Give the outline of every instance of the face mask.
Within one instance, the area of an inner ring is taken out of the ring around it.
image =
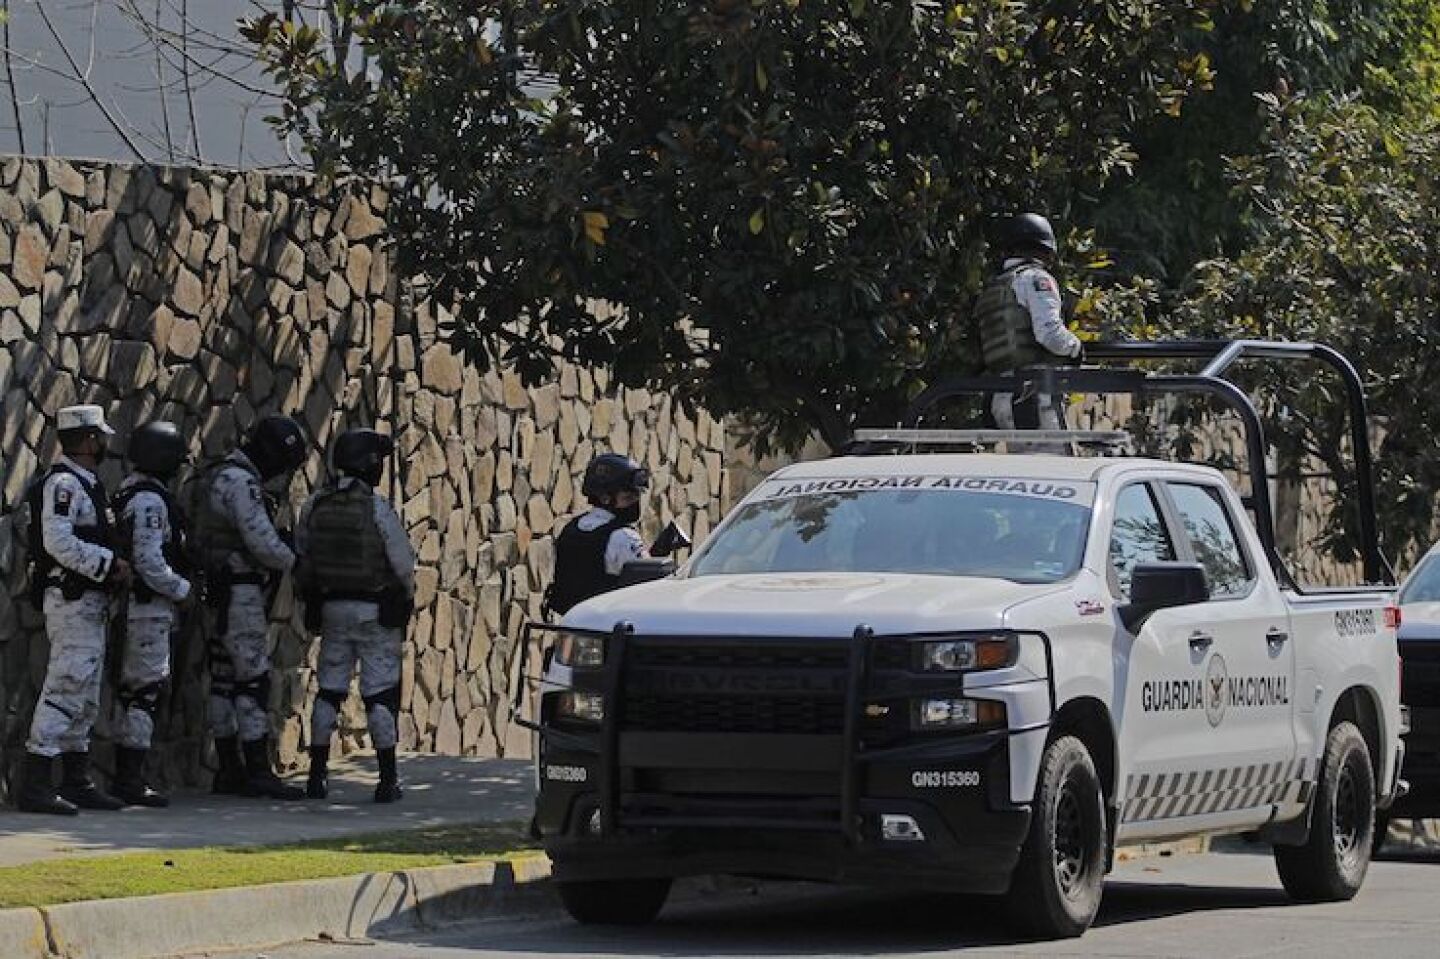
[[[639,521],[641,510],[640,504],[638,501],[626,507],[613,509],[614,515],[621,521],[627,524],[632,524]]]

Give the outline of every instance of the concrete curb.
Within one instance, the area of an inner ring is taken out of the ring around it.
[[[447,922],[534,907],[551,901],[548,859],[538,856],[336,878],[134,898],[78,902],[40,908],[0,910],[0,954],[9,959],[140,959],[216,950],[261,947],[322,937],[350,939],[427,927]]]

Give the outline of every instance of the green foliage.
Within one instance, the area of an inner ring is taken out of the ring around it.
[[[1230,6],[1217,12],[1214,29],[1200,39],[1198,53],[1214,76],[1213,91],[1193,100],[1179,116],[1162,115],[1143,124],[1136,137],[1136,178],[1112,183],[1089,219],[1125,273],[1139,273],[1178,288],[1195,263],[1210,256],[1236,254],[1245,241],[1241,204],[1231,193],[1224,159],[1258,151],[1268,122],[1257,95],[1351,95],[1392,114],[1431,110],[1437,104],[1436,43],[1440,6],[1433,0],[1259,0]]]
[[[1376,463],[1383,544],[1390,555],[1403,556],[1429,544],[1440,481],[1440,395],[1428,387],[1440,373],[1440,332],[1434,308],[1440,297],[1440,213],[1436,204],[1436,170],[1440,168],[1440,123],[1432,119],[1397,120],[1353,100],[1267,100],[1263,150],[1231,165],[1250,240],[1240,256],[1200,264],[1190,296],[1162,326],[1164,333],[1323,341],[1341,350],[1360,370],[1383,437]],[[1288,463],[1318,460],[1337,479],[1343,493],[1353,489],[1353,462],[1348,447],[1342,386],[1333,377],[1290,373],[1265,377],[1271,440]],[[1330,517],[1327,544],[1339,559],[1351,559],[1357,531],[1352,497],[1341,495]]]
[[[1129,136],[1143,118],[1172,112],[1211,81],[1206,61],[1192,52],[1222,0],[987,0],[949,5],[921,0],[640,0],[626,4],[573,0],[432,0],[404,5],[355,0],[344,9],[367,65],[338,62],[316,32],[267,15],[243,27],[286,93],[280,127],[299,136],[323,170],[385,174],[399,185],[389,215],[400,244],[401,269],[428,277],[437,300],[457,307],[452,337],[476,364],[512,363],[531,383],[547,374],[556,356],[611,367],[620,383],[666,390],[719,414],[745,413],[765,445],[797,446],[812,430],[838,445],[862,418],[887,423],[928,378],[976,364],[968,306],[986,271],[984,233],[990,218],[1029,206],[1065,218],[1074,198],[1091,194],[1134,161]],[[532,100],[519,80],[534,66],[560,81],[554,97]]]

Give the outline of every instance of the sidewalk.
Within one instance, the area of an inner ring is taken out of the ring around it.
[[[485,760],[423,755],[401,755],[399,767],[406,791],[400,803],[381,805],[372,802],[375,777],[373,757],[362,755],[332,763],[329,799],[292,802],[213,796],[205,792],[183,791],[174,796],[168,809],[128,808],[119,812],[84,812],[73,818],[18,813],[7,806],[0,810],[0,867],[76,855],[89,856],[159,849],[272,844],[435,826],[529,820],[534,789],[532,767],[528,760]],[[303,776],[288,779],[303,785]]]

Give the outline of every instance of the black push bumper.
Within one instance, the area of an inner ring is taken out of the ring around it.
[[[766,751],[741,736],[727,747],[715,736],[683,748],[682,743],[626,745],[627,760],[615,820],[608,828],[601,813],[601,791],[594,787],[599,771],[595,753],[546,748],[536,820],[560,881],[694,875],[719,873],[821,881],[869,883],[992,894],[1006,890],[1029,825],[1029,807],[1008,805],[1008,751],[1004,732],[961,748],[929,749],[909,757],[864,761],[854,826],[849,837],[840,827],[838,798],[822,787],[839,779],[820,770],[747,768],[739,777],[744,796],[711,791],[729,774],[725,770],[644,766],[648,748],[664,754],[680,748],[691,750],[689,763],[722,758],[730,749],[743,750],[753,759]],[[882,816],[911,816],[924,839],[884,839],[881,829]],[[777,759],[793,748],[796,766],[814,765],[802,759],[826,754],[824,744],[773,743],[769,754]]]

